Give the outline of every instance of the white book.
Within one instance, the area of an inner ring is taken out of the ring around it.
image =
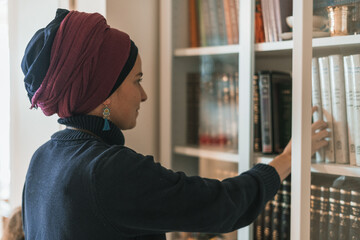
[[[353,68],[351,62],[351,57],[349,56],[344,56],[343,61],[344,59],[344,71],[345,89],[346,105],[347,117],[348,135],[349,155],[349,159],[350,165],[356,165],[355,147],[354,140],[355,129],[354,128],[354,98],[353,93],[354,95],[353,82]]]
[[[312,106],[317,106],[317,111],[313,114],[313,118],[314,122],[318,121],[323,119],[322,107],[321,94],[320,82],[319,73],[318,59],[313,57],[312,62]],[[320,150],[315,153],[315,161],[316,163],[320,163],[325,161],[325,150],[326,149],[322,148]]]
[[[351,62],[353,69],[353,82],[354,96],[353,94],[354,100],[354,127],[355,131],[354,138],[355,147],[356,161],[356,165],[360,167],[360,54],[355,54],[357,55],[351,55]]]
[[[329,58],[330,80],[331,96],[332,101],[333,125],[333,135],[335,151],[335,157],[336,163],[343,164],[348,164],[349,162],[348,144],[347,123],[346,103],[345,96],[344,72],[343,61],[343,55],[330,55]]]
[[[329,61],[328,57],[323,57],[319,58],[319,70],[321,90],[321,97],[323,117],[324,121],[326,121],[328,125],[328,130],[330,134],[330,136],[325,140],[328,140],[329,144],[325,147],[325,162],[328,163],[335,163],[334,147],[333,134],[333,124],[331,95],[330,84]]]

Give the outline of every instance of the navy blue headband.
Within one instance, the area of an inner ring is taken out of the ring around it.
[[[121,84],[127,76],[133,67],[137,58],[138,53],[138,49],[134,43],[135,42],[131,41],[130,53],[128,58],[115,84],[109,95],[109,96],[116,91],[116,90]]]
[[[36,32],[28,44],[25,50],[24,56],[21,63],[21,67],[25,77],[24,79],[26,91],[27,91],[30,102],[33,96],[40,86],[48,70],[50,64],[50,60],[52,45],[58,29],[62,21],[66,16],[70,12],[65,9],[57,9],[55,19],[50,22],[46,27],[41,29]]]

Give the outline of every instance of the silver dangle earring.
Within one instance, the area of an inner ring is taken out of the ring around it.
[[[103,107],[103,111],[104,125],[102,131],[109,131],[110,129],[109,121],[108,121],[110,117],[110,109],[106,104],[104,108]]]

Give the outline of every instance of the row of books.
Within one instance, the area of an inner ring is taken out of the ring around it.
[[[187,130],[186,139],[188,145],[195,145],[216,147],[227,150],[236,150],[238,145],[238,72],[231,73],[215,73],[211,74],[187,73]],[[254,75],[253,83],[254,119],[254,151],[270,154],[273,153],[281,153],[287,144],[291,137],[291,118],[292,84],[291,77],[289,73],[277,71],[261,71]]]
[[[291,125],[292,103],[292,80],[289,73],[278,71],[260,71],[253,77],[253,95],[254,143],[254,152],[261,152],[265,154],[277,153],[281,153],[291,138]]]
[[[255,13],[255,43],[268,42],[274,42],[282,40],[280,35],[285,32],[290,32],[290,28],[286,22],[286,17],[292,16],[292,0],[256,0]]]
[[[311,239],[328,239],[332,240],[343,239],[359,239],[360,235],[360,182],[359,178],[353,178],[344,176],[340,176],[334,180],[332,184],[322,181],[311,184],[310,215],[310,231]]]
[[[188,0],[189,16],[189,24],[190,46],[193,47],[208,46],[238,44],[239,42],[239,0]]]
[[[275,240],[284,239],[282,240],[290,239],[290,218],[291,196],[291,183],[289,177],[283,181],[278,192],[273,199],[266,204],[264,209],[254,222],[254,240]]]
[[[194,145],[218,147],[228,149],[237,149],[238,134],[238,73],[216,73],[210,74],[188,73],[187,82],[187,144]]]
[[[313,58],[312,63],[312,105],[318,106],[318,110],[313,117],[314,121],[322,119],[328,123],[328,129],[331,135],[328,139],[329,145],[316,153],[316,162],[347,164],[360,166],[360,72],[360,54],[347,56],[337,55],[333,55],[317,58]]]
[[[330,239],[336,240],[341,239],[359,239],[360,233],[360,179],[343,176],[333,179],[330,183],[328,180],[334,177],[332,176],[329,177],[321,177],[316,180],[312,181],[310,201],[310,237],[315,240]],[[290,178],[287,178],[282,184],[278,192],[274,198],[266,204],[262,212],[254,222],[254,239],[260,239],[264,240],[269,239],[290,239],[290,225],[291,189]]]

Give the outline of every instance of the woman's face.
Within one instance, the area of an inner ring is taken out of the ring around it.
[[[138,55],[134,66],[124,81],[116,91],[108,98],[109,102],[110,102],[108,106],[111,110],[110,120],[118,127],[123,130],[135,128],[136,124],[136,119],[139,113],[140,107],[140,103],[146,101],[147,97],[146,93],[141,85],[142,75],[143,77],[140,54]]]

